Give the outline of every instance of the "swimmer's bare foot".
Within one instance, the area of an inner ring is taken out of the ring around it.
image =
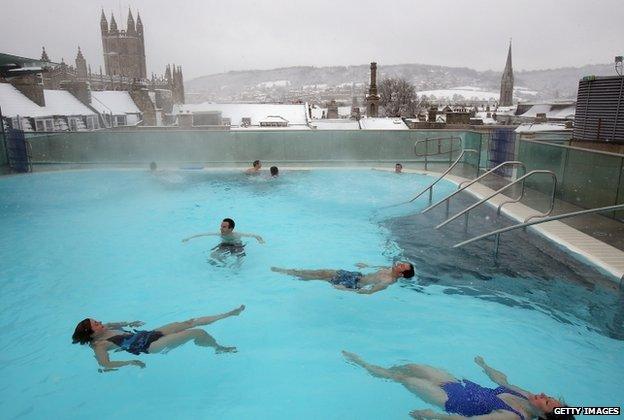
[[[237,316],[246,308],[245,305],[242,305],[238,308],[233,310],[228,313],[229,316]]]
[[[284,273],[288,270],[282,268],[276,267],[271,267],[271,271],[275,272]]]
[[[357,354],[343,350],[342,353],[345,358],[349,361],[355,363],[359,365],[361,365],[365,362]]]
[[[235,353],[237,352],[237,348],[236,347],[232,347],[220,346],[215,349],[215,353],[219,354],[224,353]]]

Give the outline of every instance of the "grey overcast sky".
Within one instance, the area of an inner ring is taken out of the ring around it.
[[[38,58],[44,45],[52,61],[74,62],[78,44],[95,72],[103,62],[99,23],[102,6],[109,20],[112,11],[119,26],[125,28],[129,6],[135,17],[139,10],[145,29],[148,73],[162,74],[167,62],[182,65],[186,80],[203,75],[233,70],[264,69],[301,65],[319,66],[336,65],[354,65],[377,61],[379,65],[417,63],[499,70],[504,67],[509,38],[513,38],[513,61],[515,70],[529,70],[612,62],[615,55],[624,55],[624,0],[486,0],[394,0],[390,2],[363,0],[273,0],[267,1],[245,0],[125,0],[0,0],[0,51]]]

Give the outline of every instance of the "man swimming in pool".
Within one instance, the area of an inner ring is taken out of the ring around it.
[[[252,167],[244,171],[244,173],[249,174],[259,174],[262,167],[260,160],[256,160],[252,162]]]
[[[214,261],[218,264],[224,264],[229,257],[235,257],[239,263],[240,259],[245,256],[245,245],[240,239],[244,237],[253,237],[261,244],[265,243],[262,237],[256,234],[233,232],[235,225],[234,219],[226,218],[221,223],[220,228],[220,232],[202,233],[183,239],[182,242],[187,242],[191,239],[204,236],[221,236],[221,243],[212,248],[210,257],[210,261]]]
[[[394,283],[400,278],[410,278],[414,276],[414,268],[412,264],[407,262],[398,262],[391,267],[374,267],[380,269],[374,273],[364,274],[360,272],[328,269],[312,270],[287,269],[276,267],[271,268],[272,271],[295,276],[302,280],[321,280],[329,282],[336,288],[341,290],[350,291],[362,294],[371,294],[382,290]],[[355,265],[359,268],[369,267],[363,263],[359,263]]]
[[[119,361],[110,361],[108,352],[115,349],[138,355],[142,353],[153,353],[166,352],[192,340],[197,346],[214,348],[216,353],[237,352],[236,347],[227,347],[219,345],[214,338],[205,331],[194,327],[210,324],[219,320],[233,316],[237,316],[246,308],[242,304],[240,307],[223,314],[190,319],[185,321],[171,323],[149,331],[135,330],[131,332],[123,329],[123,327],[139,327],[144,324],[140,321],[103,324],[95,319],[87,318],[78,323],[72,336],[73,343],[89,344],[92,349],[99,364],[103,367],[104,371],[113,370],[120,367],[132,365],[144,368],[146,364],[139,360]]]

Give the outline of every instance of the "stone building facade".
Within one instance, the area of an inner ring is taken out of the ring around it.
[[[181,66],[167,65],[164,76],[158,76],[152,73],[151,77],[147,78],[144,37],[144,27],[138,12],[136,24],[130,10],[126,30],[119,30],[113,14],[111,14],[110,25],[102,10],[100,22],[103,49],[104,69],[100,66],[99,71],[93,72],[83,55],[80,46],[73,65],[67,64],[62,58],[59,65],[51,65],[42,75],[44,89],[63,89],[68,83],[81,82],[86,82],[91,90],[123,90],[129,92],[143,90],[157,93],[155,97],[168,96],[173,103],[184,103],[184,80]],[[52,62],[44,46],[41,56],[41,61]],[[170,90],[170,94],[165,93]]]

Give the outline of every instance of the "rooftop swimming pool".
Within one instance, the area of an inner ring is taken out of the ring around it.
[[[486,385],[493,385],[472,361],[477,354],[507,374],[511,382],[531,390],[565,398],[573,406],[619,406],[624,372],[624,300],[604,275],[530,232],[515,231],[504,238],[498,260],[493,259],[489,241],[454,250],[449,247],[465,238],[461,222],[436,232],[432,227],[443,219],[443,210],[418,214],[428,203],[425,197],[409,206],[382,207],[407,200],[431,181],[426,175],[344,170],[282,171],[280,178],[242,175],[239,171],[84,171],[44,173],[0,178],[0,297],[0,410],[3,418],[287,418],[408,418],[409,411],[431,407],[396,383],[383,381],[346,362],[340,350],[349,350],[378,365],[426,363]],[[142,359],[146,369],[130,366],[102,374],[89,347],[70,343],[75,324],[87,316],[108,321],[143,320],[146,330],[183,319],[226,312],[242,304],[247,306],[242,314],[202,327],[224,346],[236,346],[239,352],[218,354],[190,343],[164,354],[111,353],[111,360]],[[404,258],[414,263],[416,275],[369,296],[339,290],[322,281],[305,281],[270,271],[270,267],[356,270],[356,262],[386,266]],[[219,237],[199,237],[183,244],[182,239],[200,232],[216,232],[225,216],[236,220],[236,231],[261,235],[266,244],[245,237],[245,255],[216,262],[210,255]],[[483,209],[471,218],[471,233],[481,233],[508,221],[492,219],[492,210]],[[449,194],[456,186],[443,180],[433,199]],[[455,207],[475,199],[464,195]]]

